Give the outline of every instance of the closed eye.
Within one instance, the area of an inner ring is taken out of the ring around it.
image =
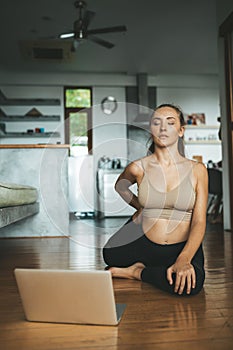
[[[151,122],[151,125],[157,126],[161,125],[161,118],[153,118]],[[167,124],[170,125],[175,125],[176,123],[176,119],[172,117],[168,117],[166,120]]]
[[[159,120],[155,120],[155,118],[152,122],[153,125],[160,125],[161,123],[161,121]]]

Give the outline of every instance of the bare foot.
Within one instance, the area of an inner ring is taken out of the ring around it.
[[[141,273],[145,266],[143,263],[139,262],[136,263],[126,268],[112,267],[109,268],[110,273],[111,271],[112,277],[121,278],[132,279],[141,280]]]

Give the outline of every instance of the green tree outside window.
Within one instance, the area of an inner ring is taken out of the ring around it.
[[[87,108],[91,107],[91,93],[90,89],[66,89],[66,103],[65,107],[68,108]]]

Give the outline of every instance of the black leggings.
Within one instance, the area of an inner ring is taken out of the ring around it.
[[[122,267],[127,267],[137,262],[142,262],[145,266],[142,272],[141,277],[142,281],[149,283],[162,290],[174,294],[178,294],[174,292],[175,278],[175,274],[173,274],[173,285],[170,285],[167,279],[167,268],[174,264],[178,256],[182,250],[186,242],[167,245],[163,245],[157,244],[148,239],[144,233],[143,233],[141,225],[135,224],[134,222],[130,221],[112,236],[103,248],[103,255],[105,263],[109,266]],[[203,250],[201,245],[193,258],[191,262],[195,270],[196,276],[196,287],[192,289],[190,295],[194,295],[199,293],[203,286],[205,277],[204,264],[204,259]],[[187,295],[186,286],[182,295]]]

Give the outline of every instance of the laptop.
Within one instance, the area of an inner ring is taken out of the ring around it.
[[[26,269],[16,268],[14,271],[18,288],[21,298],[26,319],[29,321],[61,323],[94,324],[92,325],[118,325],[126,306],[125,304],[115,304],[113,285],[110,271],[88,271],[66,270],[34,269]]]

